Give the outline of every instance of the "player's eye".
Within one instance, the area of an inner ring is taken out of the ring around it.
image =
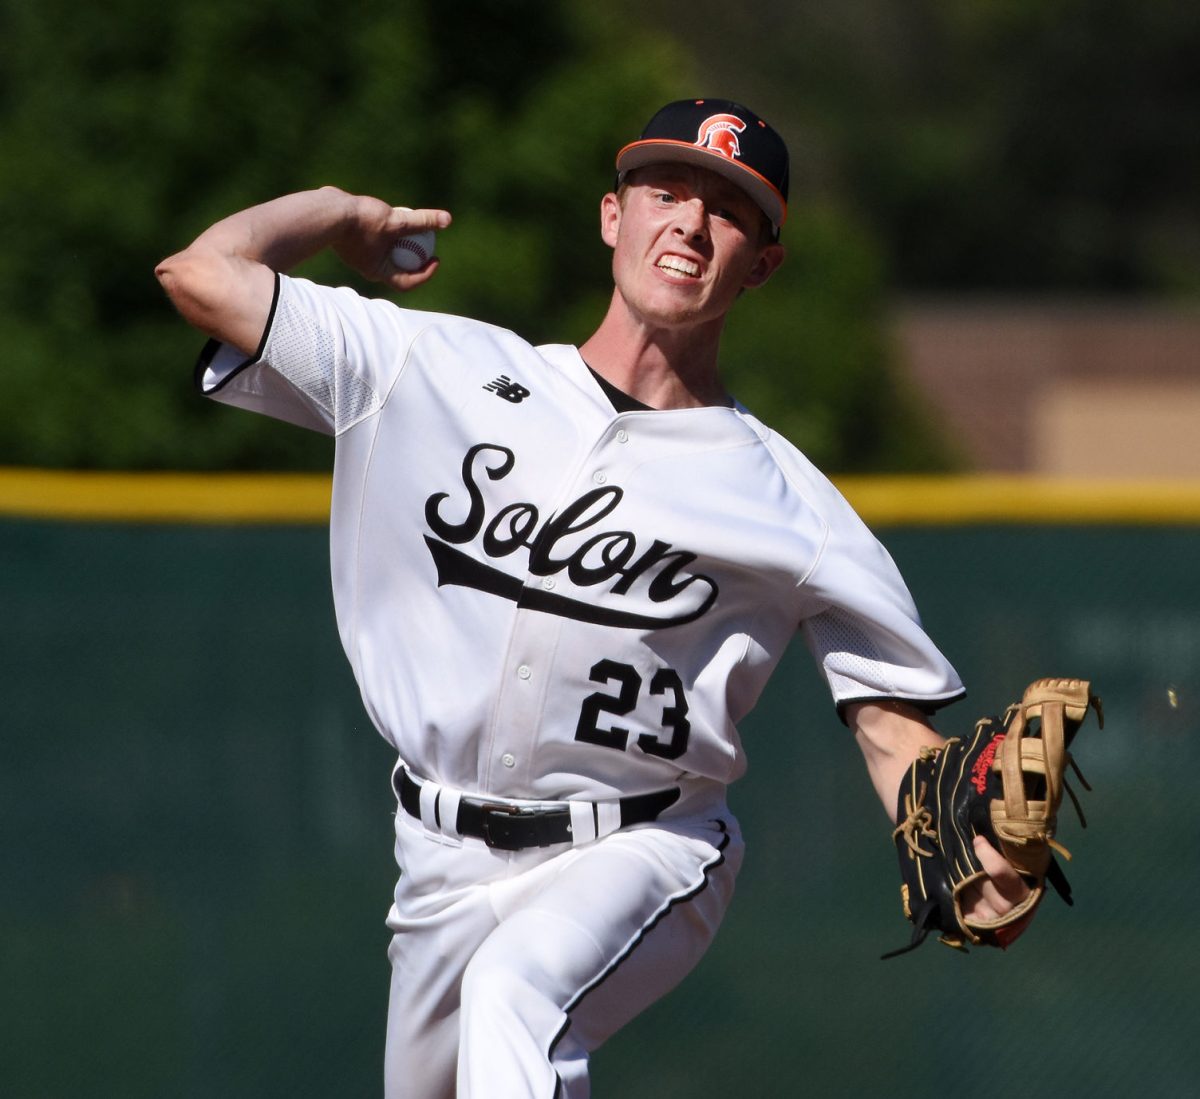
[[[664,191],[654,192],[653,197],[656,202],[660,204],[667,205],[675,203],[676,199],[674,195]]]

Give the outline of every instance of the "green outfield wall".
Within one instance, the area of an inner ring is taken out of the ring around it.
[[[337,643],[328,585],[325,478],[84,476],[0,470],[0,1095],[8,1099],[252,1099],[378,1096],[388,978],[385,919],[392,884],[390,754],[366,718]],[[717,944],[697,973],[595,1057],[595,1096],[650,1099],[798,1096],[1008,1096],[1018,1059],[1023,1096],[1191,1096],[1200,1067],[1193,1001],[1200,956],[1190,940],[1200,899],[1200,810],[1193,788],[1200,760],[1200,485],[1054,485],[1003,479],[845,481],[844,485],[904,570],[930,631],[961,671],[971,693],[938,721],[947,734],[1008,703],[1028,680],[1045,675],[1090,677],[1105,701],[1106,729],[1087,728],[1075,751],[1089,782],[1086,832],[1067,810],[1060,825],[1076,907],[1048,899],[1032,929],[1012,951],[959,954],[935,944],[884,964],[878,955],[907,941],[886,817],[802,647],[794,647],[744,733],[751,771],[731,794],[749,843],[738,895]]]

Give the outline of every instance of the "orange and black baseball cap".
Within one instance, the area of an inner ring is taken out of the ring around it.
[[[752,111],[736,102],[722,99],[695,99],[673,102],[660,109],[647,124],[639,139],[621,148],[616,159],[618,185],[626,172],[645,165],[661,163],[684,163],[714,171],[742,187],[763,210],[777,233],[786,219],[789,176],[789,158],[785,142],[775,130]]]

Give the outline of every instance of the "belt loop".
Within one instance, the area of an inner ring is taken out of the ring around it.
[[[462,838],[457,829],[457,816],[461,793],[428,780],[423,780],[419,785],[420,820],[430,839],[448,846],[462,847]]]
[[[457,825],[459,810],[462,794],[460,790],[442,787],[439,802],[439,820],[441,833],[453,846],[462,846],[462,837]]]
[[[596,832],[597,838],[606,836],[618,830],[621,826],[621,808],[619,802],[613,801],[594,802],[596,813]]]
[[[437,784],[427,780],[421,783],[419,792],[420,816],[422,824],[427,831],[440,833],[438,800],[443,789]]]
[[[578,846],[593,842],[597,837],[597,825],[594,809],[595,803],[591,802],[572,801],[568,803],[571,819],[572,845]]]

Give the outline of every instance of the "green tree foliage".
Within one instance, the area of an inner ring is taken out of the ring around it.
[[[689,0],[690,19],[679,20],[680,0],[643,0],[656,24],[677,26],[708,70],[726,78],[740,73],[756,99],[788,125],[793,146],[805,151],[797,172],[804,185],[839,196],[884,247],[889,282],[906,290],[1151,294],[1194,299],[1200,291],[1200,210],[1194,195],[1200,168],[1200,5],[1158,0],[811,0],[784,5],[774,0],[747,0],[736,8],[713,0]]]
[[[638,27],[635,15],[598,0],[364,0],[350,5],[326,0],[187,0],[159,6],[124,0],[89,7],[57,0],[0,0],[0,217],[6,236],[0,255],[0,340],[6,351],[0,422],[0,464],[132,468],[319,468],[329,464],[329,441],[264,419],[217,408],[193,394],[188,370],[202,343],[176,316],[151,275],[156,261],[229,212],[285,192],[328,183],[411,206],[445,206],[456,221],[439,239],[440,275],[408,300],[413,306],[464,313],[516,329],[532,340],[581,341],[601,317],[611,287],[608,254],[598,236],[598,199],[612,183],[612,155],[663,101],[695,92],[694,67],[673,38]],[[787,237],[796,261],[733,322],[726,365],[737,393],[827,465],[928,464],[928,446],[915,459],[906,449],[921,431],[862,430],[896,417],[879,334],[880,274],[870,243],[842,217],[799,212]],[[354,281],[331,257],[322,255],[298,272],[328,282]]]
[[[545,335],[604,277],[602,248],[594,247],[597,199],[608,184],[613,150],[657,102],[680,91],[687,65],[666,39],[645,34],[628,46],[599,3],[567,6],[548,0],[365,0],[351,5],[324,0],[186,0],[165,6],[118,0],[96,7],[55,0],[3,0],[0,18],[0,215],[6,243],[0,251],[0,342],[6,350],[0,424],[0,463],[124,467],[318,466],[328,463],[328,442],[258,418],[226,413],[193,396],[188,371],[201,343],[175,315],[153,278],[153,265],[222,215],[281,193],[329,182],[412,206],[447,206],[459,220],[443,239],[444,273],[416,305],[458,309]],[[317,260],[306,273],[345,281],[345,269]]]
[[[911,80],[863,128],[848,169],[861,183],[860,200],[889,240],[899,278],[913,287],[1194,295],[1200,288],[1200,218],[1194,198],[1200,151],[1195,135],[1200,118],[1200,6],[1142,0],[1050,0],[1016,3],[943,0],[923,6],[923,32],[915,38]]]

